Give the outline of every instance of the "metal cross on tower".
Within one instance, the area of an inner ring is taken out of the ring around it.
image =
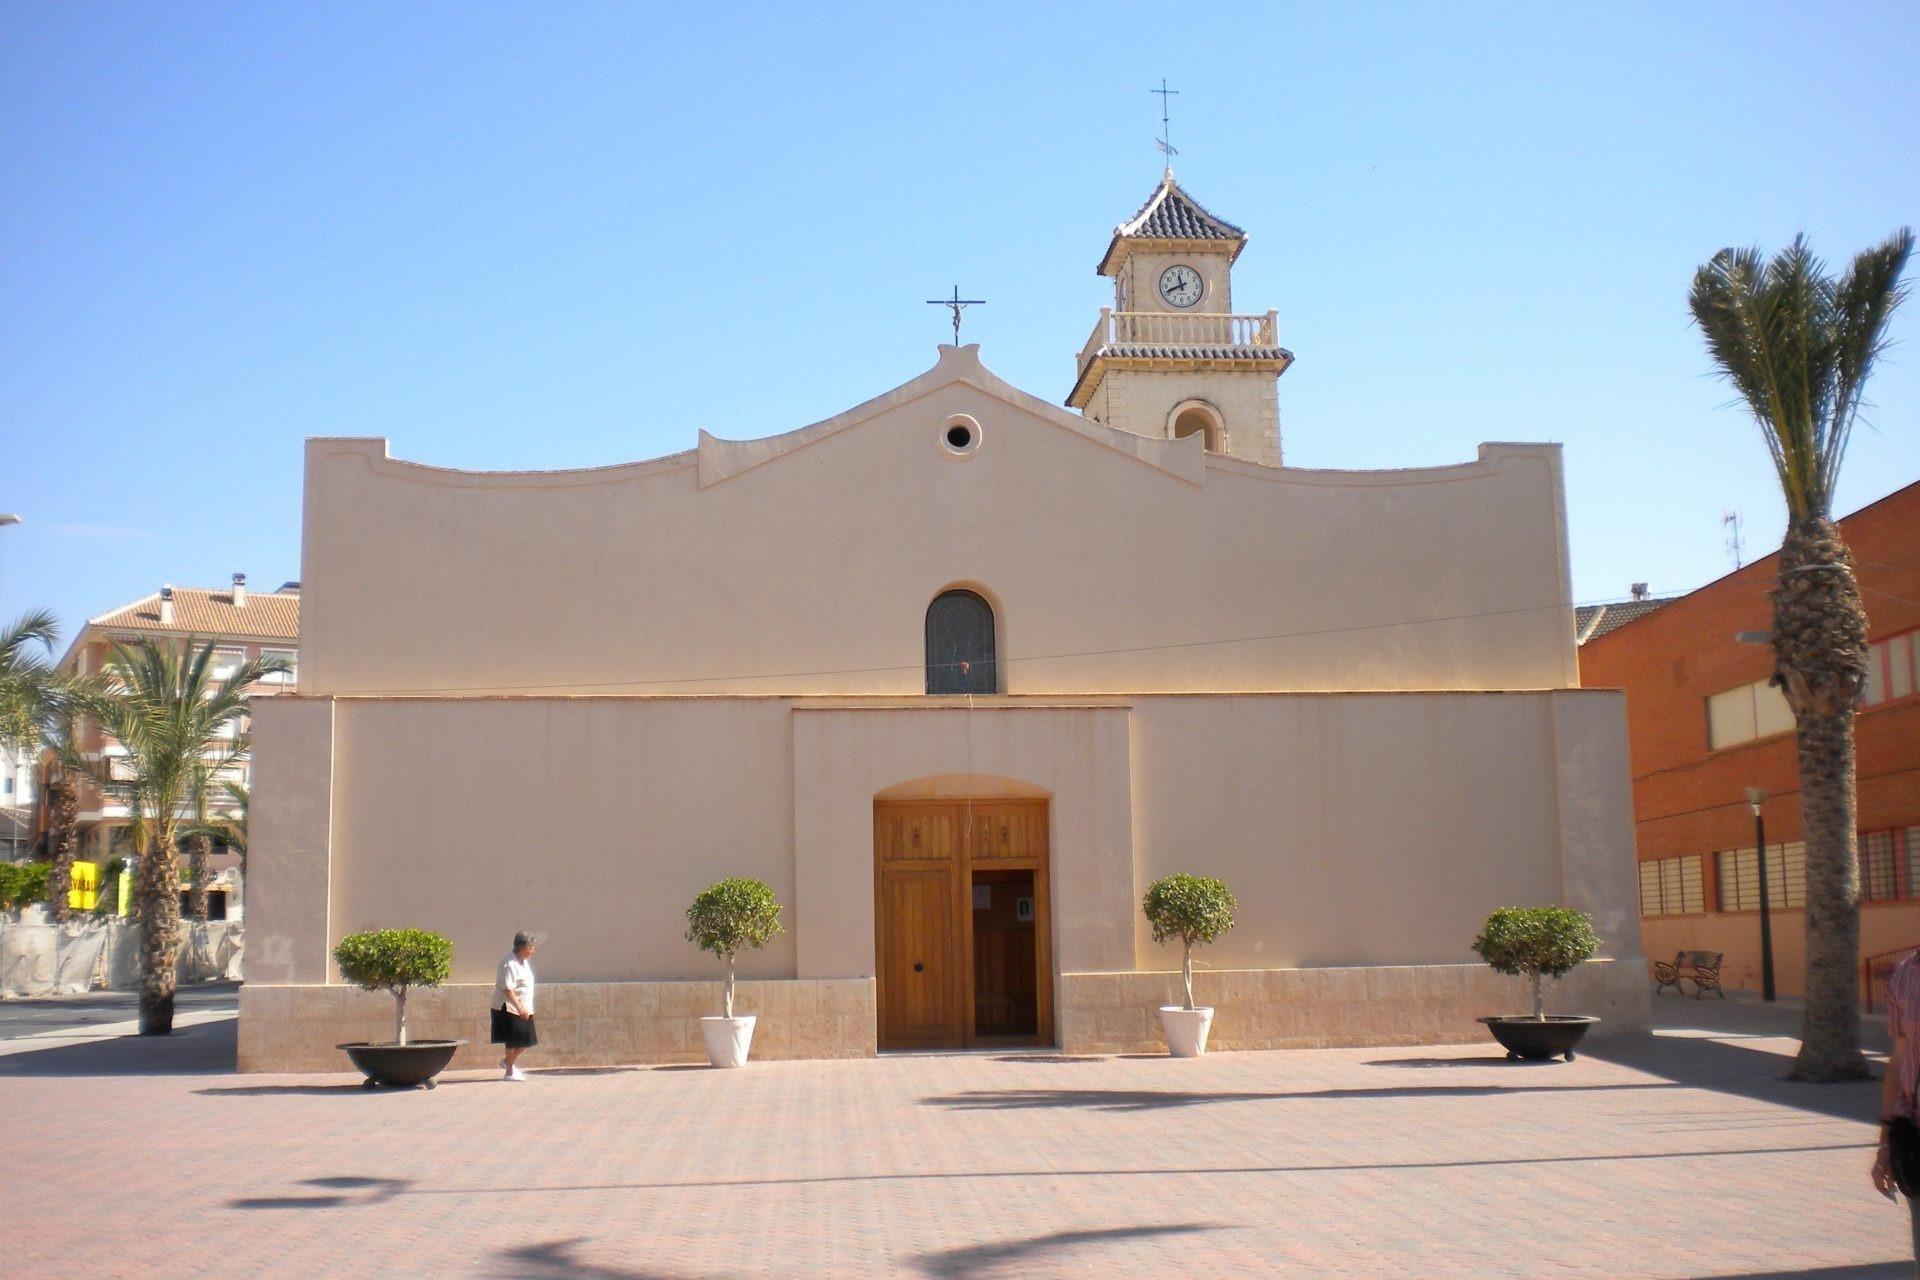
[[[1163,77],[1161,87],[1148,92],[1162,96],[1162,120],[1163,130],[1161,139],[1157,140],[1156,145],[1167,158],[1168,166],[1170,171],[1172,157],[1179,153],[1170,143],[1170,124],[1169,101],[1171,96],[1177,96],[1180,91],[1171,90],[1166,87],[1166,81]]]
[[[954,332],[954,345],[959,346],[962,317],[962,310],[966,307],[974,305],[985,305],[985,300],[961,300],[957,284],[950,299],[927,300],[927,305],[936,305],[950,308],[952,312],[952,324]]]

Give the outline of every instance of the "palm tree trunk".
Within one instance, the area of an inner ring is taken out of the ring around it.
[[[48,896],[53,920],[64,923],[70,916],[69,896],[77,838],[77,794],[72,780],[63,775],[48,779],[45,790],[50,821],[49,838],[51,861]]]
[[[209,896],[208,885],[210,877],[211,837],[205,834],[195,834],[189,840],[190,911],[195,920],[204,923],[208,920],[209,910],[208,900]]]
[[[1802,1044],[1789,1076],[1796,1080],[1829,1081],[1868,1078],[1869,1070],[1860,1049],[1859,965],[1859,876],[1857,855],[1854,721],[1868,664],[1867,624],[1849,554],[1837,524],[1820,516],[1793,521],[1782,544],[1778,585],[1774,591],[1776,676],[1795,715],[1806,868],[1806,965]]]
[[[148,840],[149,847],[140,860],[138,896],[141,904],[140,997],[139,1033],[143,1035],[166,1035],[172,1030],[180,935],[179,867],[171,830],[156,822]]]

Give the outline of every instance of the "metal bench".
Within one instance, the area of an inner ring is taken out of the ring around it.
[[[1656,982],[1655,995],[1670,985],[1677,993],[1684,994],[1683,982],[1692,982],[1696,988],[1696,1000],[1712,989],[1723,1000],[1724,992],[1720,982],[1720,969],[1724,953],[1705,951],[1680,951],[1673,962],[1655,961],[1653,967]]]

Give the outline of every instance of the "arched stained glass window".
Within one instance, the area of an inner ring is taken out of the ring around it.
[[[972,591],[957,589],[942,593],[933,600],[926,613],[926,686],[928,694],[998,693],[994,616],[988,601]]]

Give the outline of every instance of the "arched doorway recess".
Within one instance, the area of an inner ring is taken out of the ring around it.
[[[1055,1044],[1049,866],[1050,808],[1045,795],[954,796],[951,780],[929,779],[927,788],[881,792],[874,802],[877,1035],[882,1050]]]

